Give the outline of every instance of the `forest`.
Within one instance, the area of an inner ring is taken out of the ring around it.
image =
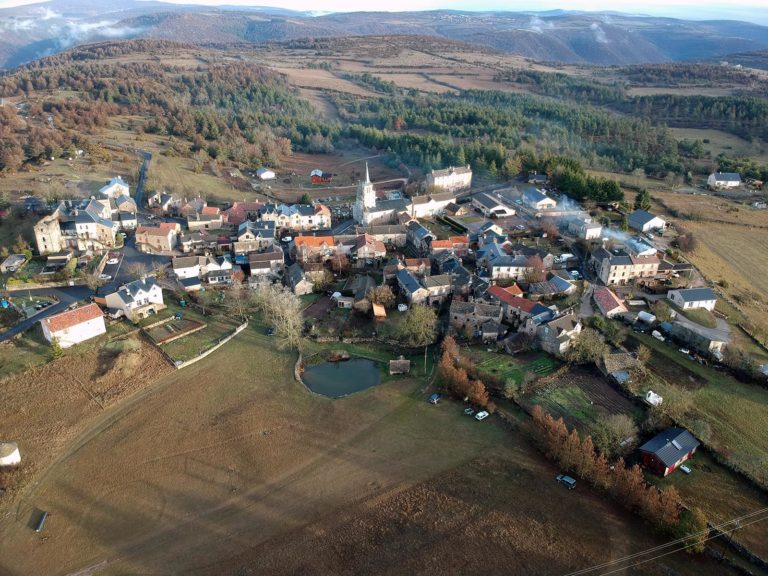
[[[715,127],[748,138],[768,138],[768,100],[744,96],[722,97],[658,95],[627,98],[622,82],[604,83],[589,78],[529,70],[509,70],[499,74],[499,79],[528,85],[541,96],[482,90],[435,94],[404,89],[367,72],[344,77],[379,95],[365,98],[335,91],[327,94],[338,110],[340,122],[325,120],[282,75],[267,68],[234,59],[216,58],[192,68],[163,63],[161,58],[121,63],[102,59],[134,54],[169,53],[184,46],[164,41],[141,40],[90,45],[36,61],[0,77],[0,98],[37,94],[18,116],[11,108],[0,109],[0,171],[16,171],[26,162],[35,162],[79,148],[98,153],[91,139],[116,116],[136,117],[130,128],[136,132],[172,136],[174,154],[247,166],[267,164],[279,167],[280,159],[294,149],[317,154],[331,152],[341,139],[352,139],[369,148],[390,151],[393,165],[403,163],[425,169],[470,163],[477,172],[494,177],[510,178],[533,164],[539,169],[556,173],[574,195],[604,201],[617,195],[610,185],[588,179],[584,169],[632,172],[638,170],[655,177],[690,175],[702,160],[712,161],[700,141],[677,141],[667,126]],[[663,65],[624,67],[617,72],[639,82],[694,82],[720,79],[751,84],[755,78],[727,67],[706,65]],[[744,160],[720,156],[717,161],[722,170],[740,166],[752,177],[764,179],[766,166],[744,165]],[[575,165],[544,165],[552,158],[570,158]]]

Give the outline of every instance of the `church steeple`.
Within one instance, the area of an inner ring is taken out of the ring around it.
[[[365,167],[366,165],[365,184],[370,184],[369,170],[367,162],[366,161]]]
[[[368,211],[373,211],[376,207],[376,194],[373,185],[370,180],[369,168],[366,162],[365,181],[359,182],[356,197],[356,201],[353,207],[353,217],[358,223],[367,224],[368,219],[366,215]]]

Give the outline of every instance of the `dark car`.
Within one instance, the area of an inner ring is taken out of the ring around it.
[[[274,328],[270,327],[265,331],[265,334],[268,336],[274,336],[275,332]]]

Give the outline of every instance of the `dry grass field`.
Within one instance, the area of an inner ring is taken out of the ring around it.
[[[702,87],[698,86],[682,87],[658,86],[633,86],[626,89],[628,97],[667,94],[689,96],[731,96],[737,88],[727,87]]]
[[[185,370],[157,375],[151,388],[106,411],[92,406],[86,420],[78,408],[69,416],[81,424],[76,438],[49,443],[45,465],[30,470],[32,481],[11,507],[5,499],[0,517],[0,573],[7,574],[347,574],[545,574],[562,573],[660,544],[639,520],[622,512],[584,485],[571,492],[553,481],[557,471],[524,441],[524,435],[507,431],[496,416],[481,424],[463,415],[459,404],[428,405],[423,383],[404,378],[336,402],[310,393],[292,379],[293,356],[274,351],[271,339],[249,328],[224,348]],[[633,574],[721,574],[723,568],[701,558],[675,555],[638,568]],[[35,417],[45,420],[51,401],[65,396],[74,407],[88,402],[54,381],[45,389],[50,397]],[[29,529],[42,509],[51,513],[42,536]],[[36,433],[39,444],[57,430],[42,425]]]
[[[299,87],[314,88],[342,92],[364,97],[370,97],[376,94],[367,90],[352,82],[338,77],[331,72],[319,69],[273,68],[278,72],[284,74],[292,85]]]
[[[686,216],[692,216],[697,220],[716,223],[733,224],[747,228],[756,227],[768,229],[768,212],[721,197],[708,194],[685,194],[672,192],[668,190],[654,190],[651,197],[657,201],[657,208],[661,208],[662,213],[668,208]],[[687,226],[687,222],[680,219],[682,223]]]
[[[710,141],[703,144],[704,149],[710,152],[713,158],[722,153],[732,156],[748,156],[753,157],[759,162],[768,162],[768,143],[757,139],[752,143],[737,136],[722,131],[710,129],[682,128],[670,128],[676,138],[681,139]]]

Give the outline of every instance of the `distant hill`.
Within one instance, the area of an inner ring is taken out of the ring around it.
[[[726,62],[731,65],[740,65],[744,67],[766,70],[768,71],[768,50],[757,50],[759,51],[745,52],[725,55],[708,61],[716,63]]]
[[[610,13],[596,14],[557,10],[539,13],[435,11],[407,13],[381,13],[365,12],[318,15],[264,7],[242,8],[179,6],[154,1],[112,0],[93,2],[82,0],[63,0],[54,4],[47,3],[0,10],[0,67],[9,67],[80,44],[107,39],[148,37],[199,43],[248,41],[258,43],[306,38],[339,37],[354,35],[383,35],[419,34],[464,42],[543,61],[607,65],[703,60],[754,50],[768,50],[768,27],[737,21],[691,21]]]

